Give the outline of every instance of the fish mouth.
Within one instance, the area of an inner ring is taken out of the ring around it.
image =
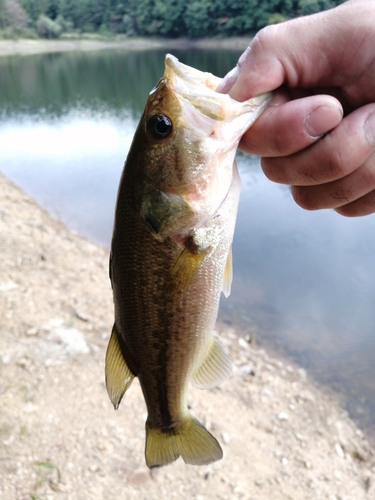
[[[165,68],[164,79],[168,82],[168,86],[178,95],[180,100],[186,101],[192,105],[204,115],[218,121],[230,121],[241,116],[245,116],[244,123],[249,127],[260,115],[267,106],[272,98],[273,94],[269,93],[262,94],[244,102],[238,102],[233,99],[227,94],[223,94],[216,91],[222,79],[210,73],[201,71],[181,63],[174,55],[167,54],[165,58]],[[249,123],[248,117],[250,111],[254,119]]]
[[[175,56],[167,54],[165,60],[165,71],[163,77],[152,91],[146,104],[142,126],[147,139],[150,140],[147,167],[144,168],[144,184],[140,189],[136,204],[140,211],[140,215],[150,233],[161,242],[168,236],[186,234],[194,227],[202,225],[213,216],[224,200],[232,183],[233,167],[237,146],[242,136],[260,115],[272,97],[270,93],[259,96],[244,102],[235,101],[227,94],[220,93],[215,90],[222,80],[208,72],[203,72],[179,62]],[[159,122],[165,125],[167,120],[173,126],[164,139],[164,128],[159,129]],[[149,127],[150,123],[156,127],[151,140]]]
[[[168,70],[174,73],[177,77],[182,79],[191,86],[195,86],[199,87],[199,91],[201,85],[214,91],[216,91],[216,89],[219,85],[221,83],[222,79],[208,72],[203,72],[195,68],[186,65],[182,63],[174,56],[168,53],[165,58],[165,64],[167,74]]]

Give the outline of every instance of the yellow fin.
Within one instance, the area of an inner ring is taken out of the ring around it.
[[[196,274],[208,251],[209,250],[204,250],[200,252],[195,253],[191,252],[189,248],[185,248],[181,253],[178,258],[172,270],[172,277],[174,281],[175,285],[179,291],[184,292],[188,289]]]
[[[227,258],[224,272],[222,290],[225,297],[229,296],[231,292],[231,288],[233,277],[233,273],[232,252],[232,245],[229,250]]]
[[[116,325],[114,325],[107,349],[105,361],[105,374],[107,391],[113,405],[117,409],[125,392],[130,386],[134,378],[133,374],[128,367],[123,355],[118,338],[118,334],[116,329]]]
[[[216,334],[213,334],[207,349],[204,359],[192,378],[192,384],[199,389],[208,389],[219,385],[228,378],[232,370],[232,363],[219,338]]]
[[[221,459],[223,455],[221,447],[215,437],[196,419],[189,414],[184,420],[183,423],[167,431],[163,431],[159,429],[151,429],[146,421],[146,443],[145,454],[147,466],[150,468],[166,465],[174,461],[181,455],[185,463],[195,465],[203,465],[211,463]]]

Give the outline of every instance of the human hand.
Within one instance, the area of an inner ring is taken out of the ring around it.
[[[240,147],[243,151],[261,156],[261,165],[266,176],[273,181],[291,185],[292,194],[297,204],[307,209],[333,208],[342,215],[351,216],[367,215],[375,211],[375,3],[371,0],[351,0],[334,9],[265,28],[258,33],[240,59],[237,67],[226,76],[218,90],[229,93],[234,99],[242,101],[261,93],[277,89],[273,101],[257,121],[247,132],[242,139]]]

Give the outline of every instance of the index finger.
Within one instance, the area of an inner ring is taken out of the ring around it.
[[[245,152],[268,157],[281,157],[293,154],[309,146],[315,142],[324,134],[336,127],[342,119],[343,113],[340,103],[333,97],[326,95],[314,95],[302,99],[288,100],[288,96],[278,91],[269,106],[244,135],[240,144],[240,149]]]

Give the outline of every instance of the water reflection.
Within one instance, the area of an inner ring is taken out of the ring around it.
[[[353,415],[369,424],[375,420],[375,393],[373,356],[375,351],[375,286],[373,278],[375,274],[375,216],[348,220],[331,211],[305,212],[295,205],[289,193],[288,187],[271,184],[261,173],[257,162],[250,166],[242,157],[239,162],[243,186],[234,245],[235,279],[232,296],[233,304],[222,300],[222,314],[226,321],[240,322],[245,331],[250,327],[261,335],[262,339],[302,364],[321,382],[341,391],[343,403],[347,405]]]
[[[363,425],[375,425],[375,367],[372,359],[375,345],[375,258],[375,216],[358,219],[346,219],[330,211],[309,213],[298,208],[292,200],[287,187],[269,183],[261,173],[258,160],[242,155],[238,158],[243,186],[234,246],[235,277],[231,297],[222,302],[221,320],[236,326],[240,333],[257,333],[261,343],[293,358],[307,368],[316,379],[341,391],[344,402]],[[75,230],[96,241],[109,245],[117,186],[123,163],[147,95],[162,74],[165,51],[157,51],[126,53],[119,51],[91,53],[69,53],[0,59],[0,154],[2,171]],[[187,51],[172,51],[186,63],[222,76],[234,64],[239,54],[233,52]]]
[[[18,57],[0,59],[0,108],[6,116],[24,113],[51,116],[62,116],[72,108],[106,110],[118,115],[125,109],[134,116],[136,116],[149,91],[161,75],[163,57],[161,53],[146,61],[136,53],[131,53],[126,57],[116,51],[103,54],[99,52],[86,53],[58,53],[22,58],[22,63]]]
[[[27,118],[8,120],[0,126],[0,150],[3,171],[49,210],[66,222],[71,228],[100,243],[108,244],[111,233],[112,218],[119,176],[126,152],[130,145],[136,124],[135,120],[130,117],[118,118],[104,114],[90,113],[82,110],[69,113],[59,120],[43,119],[36,121]]]
[[[27,57],[0,57],[0,111],[3,116],[13,116],[25,113],[29,115],[63,116],[73,108],[108,111],[117,116],[122,114],[124,109],[134,117],[140,114],[148,94],[163,73],[165,50],[161,49],[143,52],[125,52],[117,50],[82,53],[62,53],[44,54]],[[223,76],[236,62],[239,53],[228,51],[207,51],[192,49],[188,51],[176,50],[172,52],[185,63],[203,70],[209,70],[215,74]]]

